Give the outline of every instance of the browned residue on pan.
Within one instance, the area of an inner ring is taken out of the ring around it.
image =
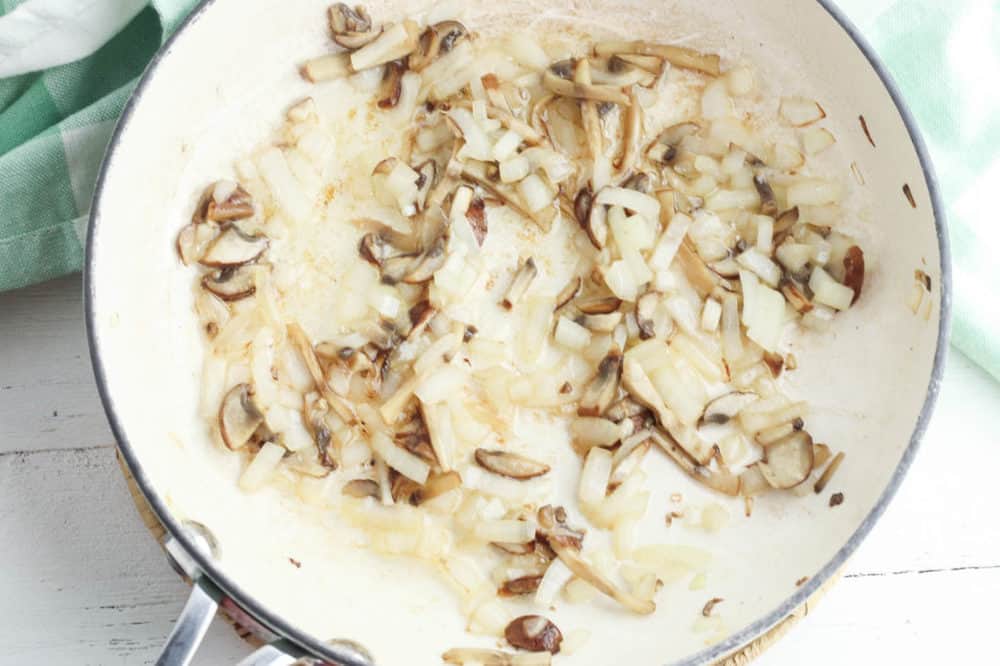
[[[864,115],[860,115],[859,120],[864,133],[866,137],[872,146],[872,147],[876,147],[876,144],[873,138]]]

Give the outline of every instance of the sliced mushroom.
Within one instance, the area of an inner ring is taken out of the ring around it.
[[[575,322],[593,332],[600,333],[611,333],[621,322],[624,315],[620,312],[612,312],[614,313],[588,315],[582,314],[574,319]]]
[[[251,235],[247,234],[234,224],[230,224],[208,246],[200,261],[202,265],[219,268],[240,266],[257,260],[267,249],[269,245],[269,239],[262,235]]]
[[[646,149],[646,157],[655,164],[664,165],[671,165],[678,156],[681,142],[685,137],[695,134],[701,130],[702,126],[695,122],[684,122],[669,127],[663,131],[651,145]]]
[[[369,479],[355,479],[346,483],[342,489],[342,493],[347,496],[357,498],[364,498],[368,497],[377,498],[380,496],[380,489],[379,485],[376,481]]]
[[[382,109],[388,109],[393,108],[398,104],[402,91],[402,78],[406,70],[405,60],[399,59],[384,64],[383,73],[378,94],[377,106]]]
[[[475,452],[475,460],[482,468],[499,475],[518,480],[526,480],[541,476],[549,472],[552,467],[548,465],[511,452],[478,448]]]
[[[534,594],[538,587],[542,579],[542,575],[528,575],[505,581],[498,590],[498,595],[502,597],[520,596]],[[534,544],[518,544],[523,545],[531,546]]]
[[[617,392],[622,372],[623,355],[619,349],[613,348],[599,363],[597,373],[585,390],[578,407],[577,412],[579,416],[600,416],[611,404],[617,396]]]
[[[699,423],[712,424],[725,424],[737,416],[743,409],[760,399],[756,393],[734,391],[721,396],[708,403],[701,418]]]
[[[773,189],[763,174],[758,174],[753,177],[753,182],[761,200],[761,214],[773,217],[777,215],[778,211],[778,206]]]
[[[780,284],[780,288],[782,293],[790,305],[800,314],[804,314],[814,309],[813,305],[806,296],[803,289],[795,281],[785,278]]]
[[[758,463],[758,468],[770,485],[777,489],[789,489],[798,485],[807,479],[813,468],[813,440],[806,431],[797,431],[769,446],[765,450],[766,459]]]
[[[622,106],[629,106],[631,102],[630,97],[618,89],[610,86],[578,83],[564,78],[551,67],[543,73],[542,83],[544,88],[557,95],[564,97],[613,103]]]
[[[379,35],[380,30],[374,30],[371,18],[364,7],[359,5],[352,9],[344,3],[337,3],[329,8],[329,25],[333,41],[344,48],[353,50],[361,47],[371,42]]]
[[[726,466],[720,466],[717,470],[699,463],[688,454],[677,442],[658,429],[654,429],[651,433],[651,437],[656,444],[661,447],[674,462],[684,471],[695,480],[709,488],[730,496],[737,496],[740,491],[740,478],[732,474]]]
[[[622,153],[615,163],[615,168],[621,173],[629,173],[639,160],[640,143],[643,132],[643,123],[642,106],[638,101],[635,90],[630,88],[628,94],[629,104],[624,113],[623,126]]]
[[[568,303],[574,299],[579,292],[582,286],[582,278],[578,276],[569,281],[565,287],[560,291],[556,298],[554,310],[557,311],[564,307]]]
[[[603,250],[607,243],[609,231],[607,207],[603,205],[594,203],[591,207],[583,228],[594,247],[599,250]]]
[[[579,298],[574,301],[573,305],[583,313],[590,315],[607,314],[617,312],[622,304],[622,300],[613,296],[608,296],[601,295]]]
[[[224,268],[204,275],[201,283],[204,288],[226,301],[236,301],[253,295],[256,289],[255,282],[255,272],[252,266],[237,266]]]
[[[516,303],[524,296],[531,284],[538,274],[538,269],[532,257],[529,257],[521,263],[504,297],[501,301],[501,306],[510,311]]]
[[[410,69],[419,73],[440,56],[451,51],[457,43],[468,36],[468,29],[461,23],[454,20],[446,20],[429,27],[421,34],[417,49],[410,55],[409,60]]]
[[[202,223],[191,223],[183,228],[177,237],[176,246],[178,254],[184,264],[189,265],[200,260],[208,247],[216,237],[218,229],[215,225]]]
[[[698,71],[713,76],[719,76],[721,73],[719,56],[715,54],[703,54],[685,47],[652,43],[641,41],[609,41],[598,43],[595,48],[595,53],[600,56],[609,56],[621,54],[633,54],[655,56],[663,59],[677,67]]]
[[[656,608],[654,601],[641,599],[617,586],[610,580],[598,571],[575,550],[554,542],[552,548],[567,567],[578,577],[591,584],[603,593],[617,601],[627,609],[639,614],[652,614]]]
[[[442,235],[425,251],[419,256],[401,281],[410,284],[421,284],[432,279],[434,274],[443,266],[447,258],[446,251],[446,238]]]
[[[636,303],[635,312],[636,324],[639,330],[639,337],[644,340],[650,339],[656,336],[655,325],[655,317],[657,308],[660,302],[660,295],[655,292],[648,292],[640,297]]]
[[[865,267],[864,254],[860,247],[854,245],[849,248],[843,260],[844,270],[844,284],[855,292],[851,304],[856,303],[861,294],[865,276]]]
[[[253,435],[264,422],[264,416],[253,400],[251,387],[247,384],[238,384],[231,389],[223,399],[219,412],[219,427],[221,436],[227,447],[233,450],[239,449],[246,445]]]
[[[535,615],[524,615],[515,619],[508,624],[504,633],[506,639],[511,646],[532,652],[547,652],[551,654],[559,653],[562,640],[562,635],[557,626],[543,616]]]

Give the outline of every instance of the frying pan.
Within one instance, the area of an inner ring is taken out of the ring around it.
[[[100,393],[124,458],[145,496],[172,537],[167,549],[195,582],[194,593],[161,658],[163,664],[186,664],[222,598],[282,639],[251,663],[288,663],[292,656],[310,655],[340,664],[433,664],[444,650],[461,645],[489,645],[485,639],[466,636],[458,599],[439,577],[410,561],[379,557],[346,543],[331,514],[273,489],[248,495],[238,490],[239,461],[211,442],[196,412],[203,346],[192,307],[191,276],[176,259],[172,243],[205,183],[230,172],[232,158],[264,138],[288,104],[310,93],[294,65],[327,49],[323,3],[317,1],[206,0],[152,62],[121,118],[101,172],[90,223],[85,291],[89,341]],[[848,455],[834,482],[846,501],[832,510],[825,495],[796,498],[783,494],[759,500],[751,519],[740,518],[718,534],[672,531],[666,538],[704,547],[714,554],[707,589],[667,588],[656,614],[638,619],[609,606],[561,606],[552,617],[563,628],[587,628],[592,638],[564,663],[697,664],[715,661],[760,635],[792,611],[843,565],[883,512],[912,461],[937,395],[947,345],[950,278],[946,233],[933,172],[912,119],[883,67],[847,20],[826,0],[557,0],[468,0],[466,21],[477,30],[492,32],[567,20],[597,35],[687,43],[753,64],[774,96],[799,93],[822,102],[845,164],[856,163],[848,225],[861,237],[870,264],[865,294],[856,307],[839,316],[831,333],[808,337],[795,350],[801,368],[788,379],[790,391],[812,402],[812,433]],[[652,498],[664,507],[668,488],[696,501],[709,499],[665,460],[653,460],[649,478],[670,480]],[[693,620],[708,597],[723,597],[721,633],[711,636],[691,630]],[[431,3],[418,0],[368,2],[372,15],[386,20],[419,12]],[[918,269],[930,276],[930,288],[916,314],[909,308]]]

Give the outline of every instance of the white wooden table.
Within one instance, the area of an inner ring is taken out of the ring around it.
[[[85,342],[79,277],[74,277],[0,296],[0,664],[97,665],[151,663],[186,598],[186,590],[139,520],[114,459],[113,441],[96,393]],[[997,516],[996,476],[1000,466],[1000,388],[958,353],[951,354],[939,408],[911,473],[881,523],[850,563],[846,576],[803,622],[759,662],[767,666],[872,663],[946,664],[989,663],[995,656],[997,601],[1000,596],[1000,521]],[[235,663],[247,651],[229,627],[218,623],[212,626],[197,663],[216,666]]]

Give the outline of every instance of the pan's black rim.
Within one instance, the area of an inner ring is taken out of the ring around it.
[[[941,291],[939,331],[933,366],[926,397],[909,443],[889,483],[874,507],[848,541],[825,566],[775,609],[725,640],[675,664],[681,666],[710,663],[739,649],[763,634],[800,606],[843,566],[874,526],[899,488],[916,454],[935,407],[945,366],[951,325],[952,277],[950,246],[939,185],[924,140],[900,90],[885,65],[857,28],[831,0],[816,0],[851,38],[880,78],[903,120],[919,159],[931,200],[940,255],[940,279]],[[216,0],[202,0],[152,60],[124,109],[111,140],[100,171],[89,223],[84,280],[85,316],[90,355],[100,396],[121,453],[146,500],[170,534],[180,542],[216,586],[269,629],[289,639],[314,656],[351,666],[366,666],[354,651],[329,645],[295,627],[260,603],[221,570],[218,565],[199,551],[152,487],[122,426],[108,388],[96,327],[95,295],[93,285],[96,263],[93,249],[96,230],[100,222],[104,185],[120,139],[160,64],[191,25],[196,24]]]

